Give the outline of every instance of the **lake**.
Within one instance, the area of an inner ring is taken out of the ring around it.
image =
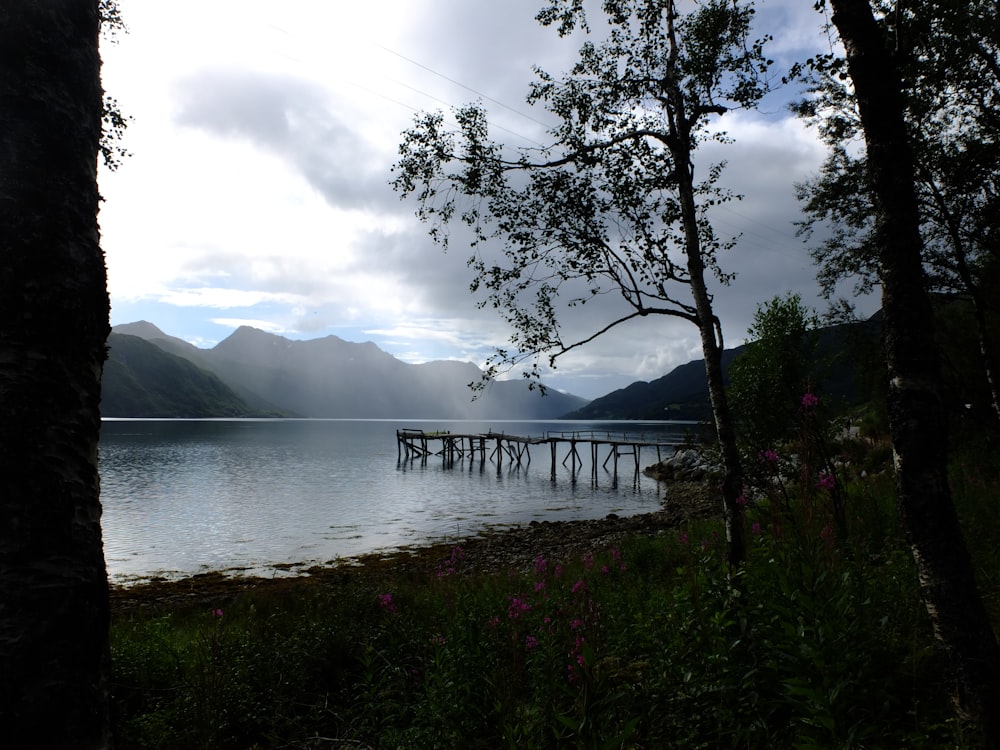
[[[439,456],[406,461],[398,459],[396,429],[406,428],[469,434],[491,431],[538,437],[553,431],[582,430],[621,431],[679,441],[692,424],[674,422],[487,422],[346,420],[104,420],[100,442],[104,543],[109,575],[116,583],[153,575],[180,576],[220,569],[276,576],[291,566],[321,563],[368,552],[471,536],[485,529],[537,521],[600,518],[612,513],[624,516],[658,510],[662,493],[653,479],[633,476],[633,456],[621,457],[617,486],[609,463],[602,467],[608,447],[601,448],[595,480],[588,449],[578,450],[582,461],[573,473],[566,446],[559,448],[554,479],[549,445],[532,446],[528,464],[465,458],[448,464]],[[640,454],[642,468],[656,462],[657,449],[646,447]]]

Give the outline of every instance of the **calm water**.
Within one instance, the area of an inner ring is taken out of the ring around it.
[[[598,467],[596,483],[592,476],[589,450],[579,450],[584,463],[573,473],[562,449],[553,481],[549,446],[533,446],[527,467],[465,458],[447,466],[440,457],[411,461],[398,461],[395,430],[402,427],[469,433],[492,431],[539,437],[550,430],[624,430],[679,439],[690,425],[677,423],[541,422],[424,422],[340,420],[232,420],[180,421],[110,420],[103,423],[100,456],[105,550],[110,576],[117,581],[155,574],[177,575],[216,570],[276,571],[275,565],[324,562],[369,551],[472,535],[488,526],[502,526],[538,520],[560,520],[636,514],[658,509],[661,497],[655,482],[643,476],[634,482],[632,456],[621,458],[617,488],[609,469]],[[642,467],[656,462],[656,448],[642,449]],[[606,446],[597,461],[603,464]]]

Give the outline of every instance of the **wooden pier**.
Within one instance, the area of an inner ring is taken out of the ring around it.
[[[426,460],[431,456],[441,456],[447,464],[464,459],[495,462],[499,473],[505,461],[512,466],[527,466],[531,460],[530,447],[548,445],[551,458],[551,476],[555,479],[560,446],[568,446],[569,450],[561,461],[565,467],[568,461],[573,477],[584,464],[578,449],[590,449],[592,479],[596,481],[598,464],[612,473],[613,481],[617,485],[620,457],[631,456],[633,460],[633,476],[636,481],[640,473],[641,448],[656,448],[657,462],[663,459],[662,450],[670,448],[670,456],[681,445],[680,441],[634,433],[593,430],[577,431],[548,431],[542,436],[533,437],[494,432],[468,434],[405,428],[396,430],[398,461]],[[598,460],[601,448],[608,449],[603,461]]]

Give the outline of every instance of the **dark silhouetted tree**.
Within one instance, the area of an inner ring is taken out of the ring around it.
[[[988,323],[989,312],[996,307],[984,285],[984,276],[1000,259],[1000,18],[994,0],[931,0],[913,6],[881,0],[875,3],[876,19],[894,56],[903,82],[904,114],[914,159],[917,198],[920,210],[925,275],[929,290],[962,296],[971,302],[980,360],[994,417],[1000,420],[1000,391],[997,356]],[[842,280],[854,279],[857,292],[870,292],[879,277],[868,164],[864,154],[851,146],[861,138],[861,121],[843,58],[832,54],[814,59],[804,69],[813,93],[795,106],[798,113],[816,125],[831,151],[819,175],[796,187],[807,216],[802,228],[807,237],[818,227],[824,228],[823,240],[812,250],[824,292],[831,297]]]
[[[101,533],[97,452],[100,427],[99,398],[109,311],[104,260],[99,244],[96,171],[102,133],[103,100],[100,77],[98,0],[6,0],[0,8],[0,379],[0,718],[1,742],[12,748],[103,748],[111,746],[108,706],[108,589]]]
[[[868,0],[830,0],[832,19],[846,50],[847,70],[854,87],[865,145],[873,208],[873,243],[883,302],[885,350],[889,382],[888,417],[894,453],[900,511],[918,571],[921,592],[954,689],[957,710],[978,724],[990,749],[1000,747],[1000,651],[978,589],[950,492],[947,469],[947,422],[941,399],[939,365],[933,335],[933,321],[923,268],[923,250],[913,157],[904,116],[905,108],[901,77],[889,41],[875,18]]]

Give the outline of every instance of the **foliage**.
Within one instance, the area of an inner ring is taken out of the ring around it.
[[[341,576],[302,582],[275,595],[251,589],[232,600],[194,607],[179,605],[120,613],[113,624],[114,689],[119,743],[135,748],[320,747],[683,747],[912,748],[975,747],[975,738],[951,719],[919,594],[914,567],[898,524],[891,475],[867,463],[860,443],[838,454],[849,542],[835,535],[828,487],[787,480],[784,498],[761,495],[748,504],[745,519],[752,537],[748,563],[734,579],[726,565],[720,523],[698,522],[656,537],[635,536],[572,560],[537,557],[529,570],[474,571],[467,566],[460,546],[441,556],[439,566],[424,573],[407,566],[350,569]],[[972,526],[983,520],[996,532],[991,498],[997,487],[998,469],[990,456],[970,449],[956,466],[957,499]],[[973,548],[987,590],[996,594],[997,547],[985,542]]]
[[[707,212],[710,207],[736,198],[717,183],[723,165],[710,165],[700,183],[695,181],[692,154],[704,139],[726,140],[706,127],[711,116],[754,105],[765,92],[768,61],[763,54],[764,40],[750,39],[752,7],[715,0],[703,3],[681,16],[670,1],[617,1],[603,4],[612,31],[603,42],[585,41],[573,70],[561,81],[539,69],[527,101],[542,106],[560,123],[550,129],[551,145],[513,149],[491,140],[486,111],[476,103],[454,111],[458,132],[448,130],[443,112],[421,114],[404,136],[393,185],[400,193],[418,198],[418,216],[430,224],[430,236],[447,247],[450,223],[464,223],[475,254],[468,260],[475,273],[471,291],[486,293],[481,305],[494,307],[512,328],[513,351],[499,349],[486,376],[503,367],[533,360],[531,375],[538,376],[538,357],[547,352],[552,367],[559,356],[634,318],[655,314],[676,316],[712,329],[715,316],[680,294],[686,286],[699,283],[704,266],[726,282],[717,255],[734,244],[715,235]],[[608,322],[592,333],[564,338],[562,323],[566,311],[610,296],[619,300]],[[555,2],[540,12],[537,19],[567,35],[579,25],[589,30],[581,3]],[[493,257],[486,248],[500,244],[503,258]]]
[[[121,166],[122,160],[131,154],[123,145],[124,134],[133,117],[123,113],[117,100],[105,92],[103,96],[102,123],[102,133],[100,143],[101,158],[105,166],[113,171]],[[117,34],[128,31],[117,2],[113,0],[100,0],[99,7],[102,38],[110,43],[117,43]]]
[[[817,321],[804,306],[798,294],[789,293],[783,298],[777,296],[759,306],[748,334],[751,340],[746,349],[729,367],[728,374],[730,382],[729,394],[743,440],[759,449],[770,448],[789,439],[794,426],[799,397],[804,393],[816,391],[809,381],[817,374],[813,366],[817,342],[815,332]]]
[[[1000,250],[997,218],[998,192],[997,128],[1000,117],[997,17],[992,3],[979,0],[936,0],[917,9],[890,3],[876,3],[884,31],[902,71],[910,138],[915,152],[929,283],[933,289],[968,291],[968,273]],[[877,281],[872,233],[874,213],[856,106],[843,59],[828,55],[800,68],[811,88],[811,96],[794,106],[798,113],[816,126],[831,150],[819,176],[797,187],[808,218],[801,224],[807,237],[820,224],[834,232],[813,250],[824,291],[833,295],[837,283],[846,277],[855,277],[859,293],[870,290]]]
[[[882,31],[901,73],[909,144],[913,152],[926,284],[930,290],[961,295],[972,302],[977,340],[971,345],[980,357],[995,418],[1000,420],[1000,389],[997,385],[998,360],[988,318],[996,307],[986,279],[1000,257],[1000,129],[1000,36],[995,4],[986,0],[935,0],[913,8],[890,2],[874,2]],[[839,283],[853,278],[855,294],[870,293],[879,281],[870,167],[863,147],[861,124],[844,60],[832,54],[812,59],[798,69],[810,86],[810,96],[793,107],[800,115],[816,126],[830,150],[820,174],[796,187],[806,216],[800,232],[811,239],[818,228],[823,230],[811,252],[825,296],[835,296]]]

